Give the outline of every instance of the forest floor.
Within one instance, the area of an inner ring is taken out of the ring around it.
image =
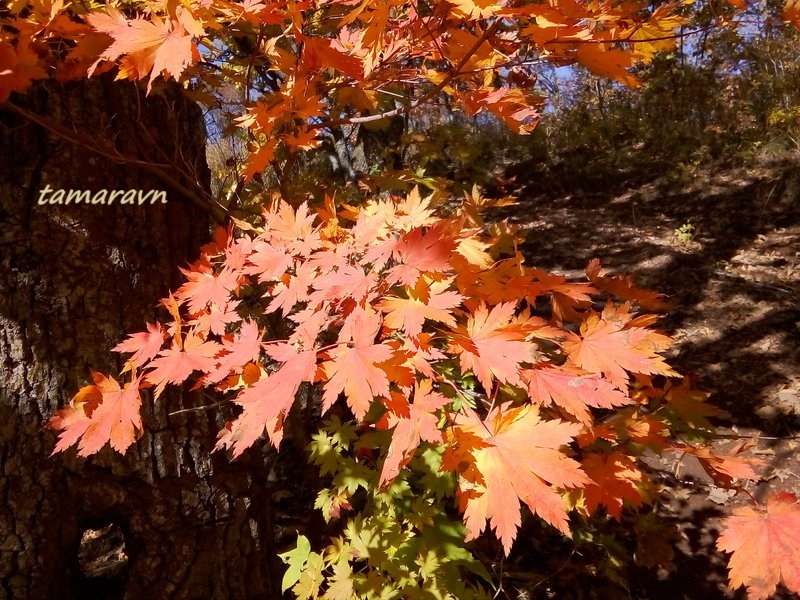
[[[712,393],[710,400],[723,410],[715,423],[728,438],[759,438],[752,451],[767,463],[765,482],[747,489],[759,502],[776,489],[800,492],[800,237],[800,172],[795,163],[732,169],[703,168],[633,186],[626,182],[553,192],[539,181],[531,181],[518,190],[519,204],[499,215],[520,226],[528,235],[522,249],[529,264],[580,279],[590,258],[599,257],[605,270],[633,275],[640,285],[668,294],[676,306],[660,323],[677,341],[671,362],[683,374],[697,377],[697,387]],[[650,582],[643,582],[638,597],[712,600],[744,596],[725,592],[727,559],[714,549],[720,520],[732,506],[749,502],[747,495],[716,488],[700,468],[684,457],[680,464],[657,464],[668,476],[666,516],[677,523],[680,535],[673,572],[656,572]]]

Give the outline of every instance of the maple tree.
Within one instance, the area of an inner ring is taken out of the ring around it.
[[[587,266],[587,282],[576,282],[526,265],[516,246],[504,253],[509,236],[493,235],[480,213],[493,204],[476,191],[465,199],[458,217],[448,216],[440,193],[425,198],[409,175],[405,193],[378,194],[365,182],[360,206],[344,205],[328,194],[315,210],[301,198],[266,197],[260,220],[224,215],[225,224],[183,273],[187,281],[162,303],[166,316],[114,348],[127,356],[120,379],[99,373],[49,423],[60,434],[54,453],[77,444],[80,456],[92,455],[107,443],[121,453],[136,442],[142,398],[157,403],[166,386],[190,383],[241,409],[218,434],[217,449],[238,457],[264,435],[277,449],[301,386],[316,386],[323,424],[310,445],[312,460],[331,483],[318,494],[317,506],[328,521],[344,520],[340,535],[318,554],[301,535],[296,548],[282,556],[289,566],[283,584],[302,598],[364,598],[384,587],[408,597],[484,597],[483,583],[492,579],[465,545],[490,527],[508,555],[522,523],[522,505],[566,536],[574,530],[569,517],[603,511],[613,520],[653,499],[652,486],[638,459],[649,451],[691,453],[721,482],[757,477],[751,466],[735,454],[723,455],[701,441],[713,435],[704,395],[680,383],[664,356],[671,339],[654,329],[657,317],[637,310],[661,311],[670,304],[624,277],[604,274],[597,260]],[[530,65],[544,59],[558,65],[576,64],[628,86],[639,86],[633,67],[674,46],[676,29],[688,23],[680,3],[665,3],[653,9],[643,4],[557,0],[541,3],[380,0],[278,0],[176,0],[115,3],[14,0],[0,15],[0,102],[52,73],[63,82],[117,69],[117,77],[146,81],[147,93],[157,93],[161,77],[181,80],[196,99],[213,104],[215,90],[226,84],[240,91],[242,110],[235,123],[246,132],[250,152],[239,181],[244,186],[267,170],[286,174],[298,154],[321,146],[323,130],[375,122],[449,101],[471,115],[487,113],[520,134],[534,129],[542,102]],[[731,585],[747,585],[753,598],[767,597],[779,580],[798,591],[796,549],[774,527],[795,518],[795,505],[782,498],[768,505],[769,517],[741,509],[732,516],[718,547],[732,553]],[[778,548],[762,558],[773,565],[761,579],[744,564],[742,545],[767,537]],[[239,37],[255,40],[244,61],[227,60]],[[669,437],[687,431],[693,434],[692,444]],[[450,505],[458,506],[463,520],[451,519]]]

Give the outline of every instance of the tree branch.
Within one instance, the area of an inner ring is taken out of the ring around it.
[[[178,193],[209,214],[219,224],[224,224],[229,212],[221,205],[214,201],[203,192],[199,194],[183,185],[168,173],[166,169],[175,169],[174,165],[155,163],[138,159],[123,155],[113,148],[104,147],[94,139],[79,132],[70,130],[55,121],[29,111],[9,101],[0,104],[0,108],[7,110],[72,143],[78,145],[118,163],[136,165],[144,171],[154,176]]]
[[[461,70],[483,44],[499,26],[500,21],[496,20],[468,50],[452,71],[438,84],[421,97],[404,106],[389,111],[361,117],[353,117],[312,123],[307,126],[312,129],[329,128],[349,124],[360,124],[378,121],[407,113],[428,101],[438,94],[457,77],[461,74]]]

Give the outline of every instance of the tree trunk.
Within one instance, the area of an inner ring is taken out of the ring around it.
[[[278,597],[272,521],[267,486],[270,455],[253,451],[230,465],[224,455],[210,453],[223,418],[215,411],[170,412],[209,403],[197,394],[173,393],[157,403],[143,402],[144,435],[122,458],[107,448],[89,460],[77,458],[73,450],[50,458],[56,438],[42,426],[88,379],[90,369],[116,374],[121,364],[109,349],[127,333],[142,330],[146,319],[153,320],[155,303],[177,283],[178,266],[192,260],[208,232],[208,216],[190,201],[191,189],[208,188],[203,120],[200,110],[174,90],[145,99],[135,86],[102,79],[63,85],[48,82],[12,102],[64,128],[33,123],[16,111],[0,110],[0,466],[0,598],[263,598]],[[124,565],[101,592],[82,570],[79,554],[83,533],[109,525],[124,538]],[[40,192],[48,184],[52,190],[165,190],[168,203],[133,205],[39,205]],[[100,153],[65,138],[65,132],[100,143]],[[129,161],[119,162],[117,152],[143,161],[171,165],[166,171]],[[164,183],[172,177],[178,186]]]

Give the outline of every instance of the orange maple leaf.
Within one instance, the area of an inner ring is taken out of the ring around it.
[[[422,441],[443,443],[442,431],[437,427],[438,419],[435,412],[450,402],[446,397],[432,390],[431,380],[425,379],[416,384],[413,402],[409,404],[402,396],[398,394],[401,408],[390,414],[387,420],[387,427],[395,427],[381,473],[379,485],[383,487],[397,476],[402,468],[412,459],[416,449]]]
[[[298,35],[295,38],[304,45],[301,62],[299,69],[311,71],[319,69],[333,68],[349,78],[360,79],[364,73],[363,61],[358,57],[344,52],[330,39]]]
[[[785,3],[780,17],[786,22],[794,26],[795,28],[800,29],[800,0],[787,0]],[[730,3],[739,8],[745,8],[744,0],[737,0],[744,6],[738,7],[736,1]]]
[[[164,333],[161,326],[157,323],[152,324],[148,323],[146,332],[142,332],[129,335],[126,339],[115,346],[112,350],[122,353],[132,353],[132,355],[126,362],[126,366],[124,372],[135,366],[140,367],[155,357],[160,350],[165,338]]]
[[[545,406],[554,403],[585,424],[590,424],[593,420],[588,407],[609,408],[626,405],[632,402],[628,395],[616,388],[603,378],[566,366],[558,368],[550,366],[544,366],[539,368],[525,370],[522,374],[527,383],[531,399],[541,403]]]
[[[672,376],[678,375],[658,353],[669,347],[670,338],[662,334],[638,325],[642,320],[631,320],[625,305],[619,309],[608,307],[601,314],[591,313],[580,327],[580,336],[570,333],[563,345],[571,361],[579,367],[592,373],[603,374],[612,384],[623,390],[627,388],[629,377],[626,372]]]
[[[85,457],[98,452],[106,443],[110,443],[115,450],[123,454],[134,441],[136,432],[142,429],[140,410],[141,400],[139,393],[140,378],[136,378],[121,388],[117,381],[100,373],[94,372],[92,376],[94,384],[82,388],[73,398],[68,406],[58,412],[48,423],[49,428],[61,431],[58,442],[52,454],[61,452],[78,442],[78,455]]]
[[[482,302],[469,318],[466,327],[461,326],[455,330],[450,349],[459,355],[462,372],[472,371],[481,383],[488,394],[491,390],[493,376],[503,383],[520,386],[519,365],[524,362],[531,362],[534,345],[525,341],[526,333],[524,326],[510,322],[514,316],[516,304],[511,302],[496,305],[490,312]]]
[[[606,44],[591,43],[589,44],[581,44],[577,49],[575,55],[578,61],[594,74],[613,79],[630,87],[637,88],[641,86],[641,81],[627,70],[637,62],[631,52],[619,49],[605,49]]]
[[[375,344],[375,338],[382,323],[379,315],[363,313],[354,319],[356,324],[352,327],[352,345],[340,345],[330,352],[331,359],[321,365],[326,379],[322,401],[322,412],[326,412],[337,399],[340,393],[344,392],[348,405],[357,419],[362,421],[375,396],[388,397],[390,392],[387,373],[377,365],[390,359],[393,355],[392,348],[383,344]]]
[[[388,295],[375,306],[386,314],[383,325],[394,330],[403,330],[410,336],[416,337],[420,334],[425,320],[439,321],[455,328],[456,322],[451,310],[462,302],[463,297],[455,291],[446,291],[450,284],[450,279],[438,282],[427,282],[424,277],[419,279],[415,288],[406,288],[408,298],[402,298]]]
[[[319,227],[314,226],[316,215],[310,212],[306,201],[295,210],[285,202],[280,202],[275,210],[264,212],[264,219],[265,237],[278,248],[285,248],[290,254],[308,257],[312,251],[319,249],[322,245],[319,233]]]
[[[625,500],[630,506],[637,507],[642,504],[642,489],[648,480],[636,465],[632,458],[619,451],[615,451],[605,455],[599,454],[591,454],[584,459],[582,464],[586,473],[592,480],[583,490],[587,508],[591,512],[595,511],[600,505],[605,506],[608,514],[616,519],[620,518]]]
[[[586,274],[594,286],[601,290],[606,291],[624,300],[633,301],[643,309],[649,311],[663,311],[670,309],[670,304],[666,302],[663,295],[653,291],[643,289],[637,286],[629,276],[621,275],[608,275],[603,272],[600,260],[595,258],[590,261],[586,268]]]
[[[716,451],[711,447],[703,445],[693,445],[686,443],[678,443],[673,445],[673,449],[685,454],[689,454],[697,458],[701,466],[719,487],[730,488],[734,479],[744,479],[755,480],[759,478],[756,469],[763,467],[765,462],[756,457],[744,457],[739,454],[748,447],[748,442],[741,442],[726,451]]]
[[[529,271],[537,280],[527,292],[529,296],[537,296],[545,293],[550,295],[554,320],[560,324],[563,320],[580,321],[582,317],[578,311],[591,305],[592,300],[590,294],[598,292],[595,288],[585,283],[568,283],[565,277],[550,273],[542,269],[530,269]]]
[[[797,533],[800,529],[800,505],[796,496],[789,492],[780,492],[769,497],[763,510],[750,507],[741,507],[733,510],[733,514],[723,522],[723,530],[717,541],[717,549],[732,554],[729,563],[730,588],[735,589],[743,585],[747,587],[748,600],[765,600],[773,596],[780,581],[792,592],[800,594],[800,545],[797,541]]]
[[[141,79],[150,74],[147,89],[149,93],[154,79],[164,71],[170,74],[173,78],[178,79],[187,66],[199,59],[199,54],[190,34],[184,26],[186,21],[174,20],[161,20],[154,16],[152,21],[137,17],[129,21],[119,10],[112,7],[106,7],[104,12],[89,13],[85,18],[95,30],[109,35],[113,40],[112,44],[104,51],[101,59],[113,61],[125,54],[127,59],[123,62],[123,72],[129,74],[132,78]],[[89,69],[89,75],[93,73],[100,60]]]
[[[289,343],[270,346],[268,351],[272,357],[283,362],[279,369],[266,377],[262,377],[251,386],[244,389],[234,401],[244,408],[242,414],[234,421],[228,424],[219,434],[217,448],[233,448],[233,458],[237,457],[250,446],[266,431],[272,444],[277,448],[282,438],[282,428],[283,418],[291,408],[300,385],[304,381],[312,381],[316,370],[316,350],[297,352]]]
[[[47,73],[40,63],[40,57],[31,47],[32,38],[23,31],[17,41],[16,46],[5,40],[0,40],[0,102],[7,100],[12,92],[22,90],[30,85],[32,80],[46,77]]]
[[[568,536],[566,503],[556,488],[579,488],[590,482],[578,463],[565,455],[559,448],[572,442],[580,429],[579,425],[558,420],[541,420],[535,409],[529,405],[510,409],[501,406],[492,410],[484,421],[469,407],[456,417],[453,428],[449,433],[451,445],[445,453],[441,470],[460,470],[459,497],[467,530],[467,540],[474,539],[483,532],[488,520],[508,555],[521,521],[520,500],[533,512]]]

